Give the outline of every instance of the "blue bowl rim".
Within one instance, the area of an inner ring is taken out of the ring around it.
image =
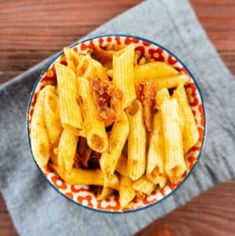
[[[168,194],[166,195],[158,201],[145,206],[134,209],[132,209],[125,211],[111,211],[98,209],[89,207],[77,202],[76,202],[64,194],[50,182],[41,169],[37,163],[33,155],[31,147],[31,142],[29,132],[29,116],[28,116],[33,96],[39,82],[44,74],[55,61],[63,54],[63,49],[58,53],[52,57],[40,74],[34,84],[32,91],[31,91],[29,100],[27,105],[26,126],[28,138],[28,142],[32,158],[33,158],[34,162],[38,168],[40,172],[50,185],[54,189],[61,195],[68,200],[76,205],[80,206],[86,209],[101,213],[118,214],[131,213],[143,210],[158,204],[172,195],[183,185],[192,173],[199,160],[201,157],[202,151],[204,148],[207,129],[206,120],[206,113],[202,93],[199,86],[197,81],[191,72],[183,61],[176,56],[176,55],[166,48],[157,43],[147,39],[143,37],[127,34],[104,34],[102,35],[94,36],[75,42],[68,47],[72,48],[79,44],[87,42],[94,39],[108,37],[124,37],[135,38],[146,42],[163,49],[165,51],[171,55],[186,69],[190,76],[193,80],[199,93],[199,97],[200,97],[203,109],[204,121],[204,131],[201,148],[198,155],[197,159],[192,168],[188,174],[176,188]]]

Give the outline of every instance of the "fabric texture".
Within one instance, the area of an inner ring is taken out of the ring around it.
[[[173,209],[189,200],[204,190],[218,183],[235,177],[235,81],[233,76],[225,66],[217,54],[197,20],[193,11],[187,0],[176,1],[172,0],[150,0],[144,2],[114,19],[92,32],[89,36],[112,33],[121,33],[141,36],[159,43],[170,50],[183,60],[197,79],[203,95],[206,109],[207,130],[206,141],[201,157],[191,176],[186,181],[175,193],[157,205],[141,211],[125,214],[106,214],[92,211],[73,204],[55,191],[41,175],[32,158],[29,148],[25,124],[25,118],[27,103],[35,81],[47,63],[49,59],[34,67],[4,85],[0,89],[0,188],[19,234],[23,236],[54,235],[60,236],[71,235],[121,235],[131,235],[153,221],[169,212]]]

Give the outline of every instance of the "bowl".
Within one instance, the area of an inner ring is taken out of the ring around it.
[[[130,44],[135,44],[135,49],[140,54],[152,58],[152,60],[165,62],[169,64],[182,74],[188,74],[190,78],[189,83],[185,86],[191,108],[193,112],[200,135],[199,142],[186,154],[187,172],[182,181],[174,184],[169,183],[163,188],[154,191],[143,199],[139,199],[135,198],[126,208],[122,209],[119,202],[119,197],[114,195],[109,197],[104,200],[97,200],[89,186],[71,185],[64,182],[53,170],[48,167],[42,169],[36,164],[43,175],[51,185],[55,189],[62,195],[74,203],[83,207],[101,212],[112,213],[123,213],[141,210],[159,203],[175,192],[189,176],[199,159],[203,146],[205,134],[205,111],[202,96],[198,84],[196,80],[190,71],[182,61],[167,49],[154,42],[137,36],[125,35],[103,35],[80,41],[71,46],[76,52],[86,52],[87,50],[91,50],[96,46],[104,46],[112,44],[122,45],[126,46]],[[45,85],[56,80],[55,69],[54,65],[55,61],[59,60],[63,63],[63,52],[59,52],[51,61],[39,77],[35,84],[29,100],[27,112],[27,129],[30,148],[31,150],[30,135],[29,137],[31,119],[38,93]]]

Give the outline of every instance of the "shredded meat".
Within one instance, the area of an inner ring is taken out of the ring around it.
[[[103,64],[103,63],[112,62],[114,51],[110,50],[105,50],[99,47],[95,47],[91,55],[92,55],[93,58],[97,60]]]
[[[137,88],[137,97],[141,102],[143,106],[143,112],[145,125],[148,131],[151,132],[152,130],[152,123],[155,105],[156,102],[155,102],[157,87],[156,83],[155,83],[151,81],[143,81],[142,83],[141,81]]]
[[[94,78],[96,79],[90,81],[93,95],[94,96],[98,107],[99,115],[100,120],[104,121],[106,126],[110,125],[115,121],[117,117],[118,111],[121,105],[122,93],[112,82],[108,81],[107,80],[103,81],[98,78]]]

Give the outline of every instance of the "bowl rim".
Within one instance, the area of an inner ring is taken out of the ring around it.
[[[109,37],[124,37],[133,38],[144,41],[150,44],[158,47],[162,49],[172,56],[186,69],[193,81],[196,86],[201,102],[203,110],[204,122],[204,130],[203,134],[201,147],[198,154],[197,158],[192,168],[189,172],[187,176],[182,180],[178,186],[169,193],[161,198],[161,199],[157,201],[141,207],[124,211],[116,211],[104,210],[97,208],[92,208],[75,201],[67,196],[63,193],[50,182],[47,177],[39,166],[34,157],[32,150],[30,135],[29,128],[29,113],[32,101],[33,96],[38,85],[42,77],[49,68],[60,56],[64,54],[63,49],[52,57],[46,64],[34,83],[32,91],[31,91],[27,105],[26,118],[26,126],[28,139],[28,143],[32,158],[39,170],[42,175],[50,185],[54,189],[62,196],[74,204],[81,207],[97,212],[101,213],[116,214],[121,214],[132,213],[146,209],[153,206],[157,205],[171,196],[183,185],[192,173],[194,169],[198,163],[201,157],[202,152],[204,148],[206,135],[207,131],[207,126],[206,113],[205,106],[201,90],[195,77],[191,72],[184,62],[168,49],[161,45],[153,41],[140,36],[133,35],[129,34],[100,34],[102,35],[91,36],[87,38],[78,41],[68,46],[68,47],[72,48],[78,45],[95,39]]]

